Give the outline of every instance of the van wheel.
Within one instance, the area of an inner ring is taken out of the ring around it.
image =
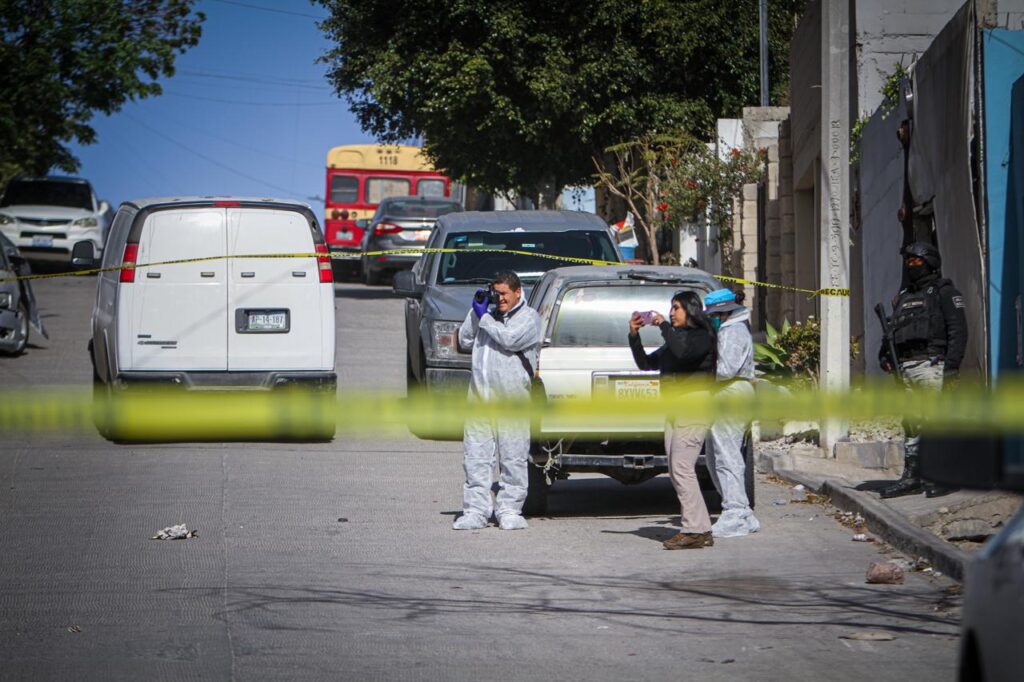
[[[381,284],[382,280],[382,274],[368,267],[364,267],[362,277],[363,283],[368,286],[376,286]]]
[[[17,321],[17,328],[13,330],[15,346],[9,350],[3,352],[4,355],[11,356],[18,356],[24,353],[28,343],[30,330],[29,329],[29,316],[27,308],[23,300],[19,304],[16,315]]]
[[[111,423],[112,419],[110,388],[99,377],[94,368],[93,377],[93,398],[92,411],[93,421],[99,435],[111,442],[118,441]]]
[[[523,508],[523,514],[527,516],[538,516],[547,514],[548,504],[548,494],[550,486],[547,482],[544,469],[528,461],[528,493]]]

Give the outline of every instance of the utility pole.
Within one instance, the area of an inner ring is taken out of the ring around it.
[[[768,11],[767,0],[759,0],[760,44],[760,85],[761,91],[760,106],[765,107],[769,106],[768,49]]]
[[[850,177],[849,172],[849,135],[850,127],[849,98],[850,39],[849,30],[850,0],[822,0],[821,92],[819,188],[820,202],[820,286],[824,289],[849,289],[849,256]],[[821,319],[821,339],[819,387],[825,391],[836,392],[848,390],[850,381],[850,296],[823,296],[820,303]],[[831,420],[819,425],[821,445],[827,456],[834,456],[835,444],[848,436],[848,423]]]

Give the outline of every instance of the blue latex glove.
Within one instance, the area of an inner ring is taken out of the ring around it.
[[[482,302],[478,302],[476,296],[474,296],[472,308],[477,317],[480,318],[488,312],[489,303],[485,297]],[[487,294],[486,290],[478,289],[476,293],[479,294]]]

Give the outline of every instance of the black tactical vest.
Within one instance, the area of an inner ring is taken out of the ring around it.
[[[931,357],[944,358],[947,344],[947,330],[941,307],[940,294],[941,288],[952,285],[949,279],[938,279],[917,290],[907,289],[901,292],[894,303],[893,322],[894,341],[900,361],[916,360]]]

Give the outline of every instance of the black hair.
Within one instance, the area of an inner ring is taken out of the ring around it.
[[[671,302],[679,302],[680,306],[684,309],[687,315],[687,326],[693,327],[704,328],[715,336],[715,330],[708,317],[703,309],[703,304],[698,294],[691,291],[679,291],[673,297]]]
[[[492,285],[505,284],[513,291],[521,289],[522,285],[519,277],[515,272],[509,271],[502,271],[497,274],[492,281]]]

